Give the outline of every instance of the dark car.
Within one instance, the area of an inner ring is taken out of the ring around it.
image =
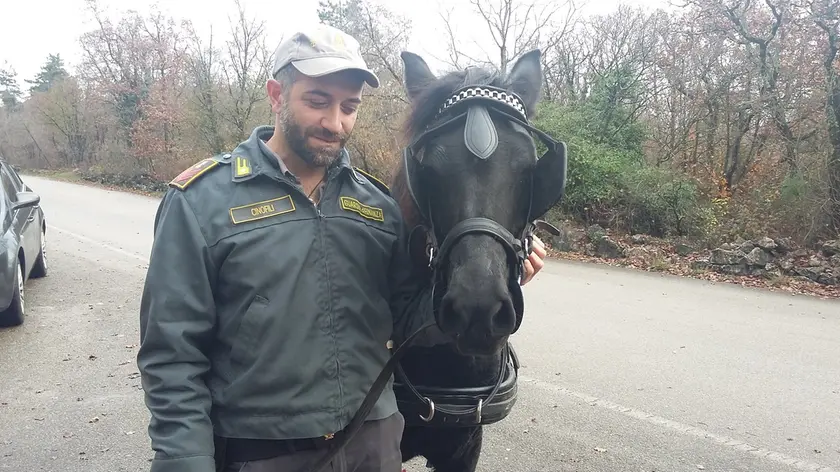
[[[0,158],[0,326],[5,327],[23,324],[25,313],[25,295],[24,285],[31,278],[47,276],[47,264],[45,240],[46,226],[44,214],[40,204],[40,196],[34,192],[22,181],[18,173],[6,162]]]

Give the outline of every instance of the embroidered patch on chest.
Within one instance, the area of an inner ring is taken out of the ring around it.
[[[343,210],[354,212],[365,218],[377,221],[384,222],[384,214],[382,209],[363,204],[356,199],[351,197],[342,196],[340,199],[340,205]]]
[[[231,220],[234,224],[239,224],[293,212],[296,208],[290,195],[277,198],[236,207],[229,209]]]

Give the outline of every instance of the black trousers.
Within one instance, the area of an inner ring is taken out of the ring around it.
[[[343,450],[336,455],[324,472],[401,472],[402,466],[400,443],[405,423],[404,419],[399,412],[385,419],[366,422]],[[328,448],[300,451],[268,459],[245,462],[231,462],[226,465],[224,472],[310,472],[305,468],[328,453]]]

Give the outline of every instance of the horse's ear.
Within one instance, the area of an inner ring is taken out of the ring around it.
[[[512,67],[509,76],[509,81],[511,85],[511,89],[525,102],[526,111],[529,117],[534,114],[536,105],[541,95],[543,78],[541,64],[541,53],[540,49],[533,49],[520,57]]]
[[[437,79],[424,60],[418,55],[404,50],[400,55],[403,63],[404,81],[404,87],[409,97],[413,102],[426,85]]]

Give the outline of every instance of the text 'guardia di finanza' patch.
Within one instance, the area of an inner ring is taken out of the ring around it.
[[[238,224],[262,219],[287,213],[295,211],[295,207],[290,195],[277,198],[232,208],[229,210],[231,219],[234,224]]]
[[[356,199],[351,197],[342,196],[340,199],[341,208],[345,210],[357,213],[363,217],[366,218],[377,221],[384,222],[384,215],[382,209],[373,207],[363,204]]]

